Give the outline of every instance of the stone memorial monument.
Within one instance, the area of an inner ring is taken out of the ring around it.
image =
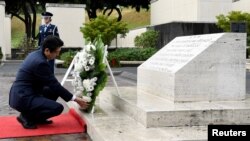
[[[245,34],[238,34],[232,33],[225,34],[216,34],[181,37],[176,38],[164,47],[139,67],[138,68],[138,81],[137,85],[138,91],[144,91],[170,100],[174,102],[197,101],[210,101],[233,100],[241,100],[245,98],[245,67],[246,61],[245,57],[246,51],[246,38]]]
[[[78,112],[87,123],[87,131],[93,141],[121,141],[125,140],[138,141],[143,141],[147,140],[154,141],[189,140],[207,140],[207,124],[250,124],[250,99],[246,94],[245,86],[246,76],[246,70],[245,66],[246,62],[246,34],[242,33],[220,33],[218,34],[213,34],[189,36],[177,37],[137,68],[137,87],[119,87],[120,94],[119,95],[114,87],[106,87],[99,96],[98,108],[94,114],[84,114],[78,110]],[[79,108],[75,104],[69,103],[70,107]]]

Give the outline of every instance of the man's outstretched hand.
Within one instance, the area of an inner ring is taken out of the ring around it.
[[[88,102],[83,99],[78,97],[75,97],[77,98],[73,101],[77,102],[81,109],[88,109],[86,108],[90,105],[87,103]]]

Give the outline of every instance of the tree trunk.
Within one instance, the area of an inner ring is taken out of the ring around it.
[[[36,14],[35,3],[31,0],[29,0],[29,4],[33,14],[33,18],[31,22],[32,22],[31,33],[32,40],[33,39],[35,39],[36,33],[35,35],[36,29],[36,17],[37,19]]]
[[[19,15],[15,13],[11,12],[10,11],[11,17],[11,19],[14,15],[16,17],[25,23],[25,19]]]
[[[121,12],[119,8],[115,7],[116,12],[117,10],[118,16],[117,21],[121,21],[122,17],[122,16]]]
[[[24,17],[25,21],[25,30],[27,37],[27,38],[31,38],[31,17],[28,11],[28,8],[27,3],[24,3],[23,6],[23,11],[24,15],[25,19]]]
[[[35,38],[36,21],[36,12],[35,5],[32,0],[27,0],[26,2],[22,4],[22,11],[24,14],[25,31],[25,33],[26,33],[22,43],[20,47],[23,49],[25,57],[31,50],[31,49],[35,47],[35,43],[33,39]],[[31,13],[33,13],[33,18],[31,18]]]
[[[104,16],[109,9],[110,9],[110,13],[109,11],[108,15],[109,17],[112,13],[114,8],[118,14],[117,22],[118,20],[118,22],[121,21],[122,17],[122,15],[120,9],[116,7],[106,7],[108,8],[104,9],[103,14]]]

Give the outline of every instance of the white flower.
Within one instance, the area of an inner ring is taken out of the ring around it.
[[[90,44],[89,44],[85,46],[86,51],[89,52],[92,50],[90,49],[95,50],[96,50],[96,47],[94,45]]]
[[[91,46],[93,50],[96,50],[96,47],[93,45]]]
[[[93,55],[91,54],[87,54],[87,58],[93,57]]]
[[[81,66],[86,66],[87,64],[87,59],[86,58],[82,58],[84,59],[80,60],[80,63],[83,65]]]
[[[82,87],[83,86],[82,81],[78,79],[77,81],[77,85],[78,87]]]
[[[91,83],[89,79],[85,79],[83,82],[84,89],[85,87],[87,91],[89,87],[90,87]]]
[[[78,90],[79,91],[76,91],[74,95],[76,95],[78,97],[82,97],[82,91]]]
[[[84,87],[83,86],[79,86],[78,88],[77,86],[77,90],[79,90],[83,91],[84,89]]]
[[[73,62],[74,68],[72,75],[74,78],[72,84],[74,87],[74,93],[75,95],[80,97],[86,101],[87,102],[94,102],[89,105],[91,105],[91,109],[94,103],[95,102],[91,99],[95,100],[96,92],[100,92],[95,90],[96,88],[98,77],[93,77],[97,74],[99,74],[95,72],[100,70],[94,70],[99,67],[95,65],[96,61],[103,61],[104,64],[107,56],[107,46],[103,46],[103,43],[101,43],[101,40],[97,40],[98,42],[97,41],[98,46],[95,46],[95,45],[91,43],[87,45],[85,45],[83,49],[79,52],[77,54]],[[105,84],[106,83],[100,82],[101,85]],[[103,60],[99,59],[103,58]],[[105,70],[101,70],[99,71],[103,71]],[[99,85],[99,80],[98,83]]]
[[[79,82],[80,79],[77,77],[76,76],[72,82],[72,85],[76,87],[82,86],[81,81]]]
[[[74,81],[73,79],[72,84],[74,87],[77,87],[77,81]]]
[[[75,63],[74,66],[74,71],[77,72],[81,72],[83,69],[83,65],[80,63]]]
[[[96,76],[94,80],[93,78],[91,79],[86,79],[82,82],[83,86],[86,90],[88,92],[90,92],[94,90],[94,86],[96,85],[95,80],[97,80]]]
[[[83,91],[84,89],[82,82],[80,77],[75,77],[73,81],[72,82],[73,88],[74,86],[74,91]]]
[[[83,99],[87,102],[91,102],[92,98],[91,100],[91,97],[86,96],[82,96],[82,100]]]
[[[87,54],[85,50],[81,50],[78,54],[78,57],[81,59],[86,58]]]
[[[75,72],[79,72],[83,71],[84,67],[86,66],[88,61],[87,60],[87,52],[86,54],[85,50],[82,50],[76,54],[76,58],[74,62],[74,70]]]
[[[85,71],[89,71],[90,69],[90,67],[88,66],[86,66],[84,67]]]
[[[88,92],[90,93],[87,93],[87,96],[90,97],[92,96],[92,93]]]
[[[95,63],[95,58],[93,57],[92,56],[89,60],[89,64],[92,65]]]
[[[94,87],[93,86],[89,86],[87,91],[93,91],[94,89]]]
[[[71,72],[71,73],[74,78],[78,78],[76,77],[80,78],[80,72],[74,71]]]

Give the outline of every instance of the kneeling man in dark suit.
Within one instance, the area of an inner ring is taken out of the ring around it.
[[[50,68],[48,61],[56,58],[59,54],[63,45],[64,44],[62,40],[55,36],[48,36],[40,49],[29,54],[23,62],[17,74],[16,79],[13,84],[11,88],[9,98],[9,102],[10,106],[20,112],[20,114],[17,118],[18,122],[20,122],[24,128],[29,129],[36,129],[38,124],[51,124],[52,122],[49,118],[56,116],[62,113],[64,106],[56,101],[59,96],[67,102],[71,100],[77,102],[82,109],[87,108],[88,103],[82,99],[74,96],[59,83],[54,74]]]

